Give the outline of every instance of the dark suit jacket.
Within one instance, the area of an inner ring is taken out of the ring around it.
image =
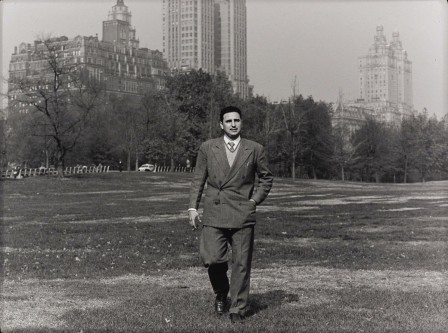
[[[204,201],[204,211],[202,220],[204,225],[226,228],[242,228],[256,223],[255,212],[255,204],[248,199],[254,199],[257,205],[264,201],[272,186],[273,178],[269,169],[263,146],[253,141],[241,139],[239,148],[231,169],[227,160],[225,143],[223,137],[205,141],[199,149],[194,176],[191,186],[189,207],[198,209],[205,183],[207,184]],[[255,189],[256,174],[258,178],[258,183]]]

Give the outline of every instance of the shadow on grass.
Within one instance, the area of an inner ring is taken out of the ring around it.
[[[251,294],[249,304],[250,309],[247,314],[248,317],[252,316],[256,314],[269,308],[273,308],[280,307],[282,304],[296,302],[300,300],[297,294],[288,293],[283,290],[273,290],[265,293],[259,294]]]

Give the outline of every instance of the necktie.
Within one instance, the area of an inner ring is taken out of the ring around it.
[[[236,151],[235,150],[234,146],[235,144],[235,143],[231,141],[230,140],[228,144],[230,148],[228,149],[232,152]]]

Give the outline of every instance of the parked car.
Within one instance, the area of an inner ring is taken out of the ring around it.
[[[138,171],[146,171],[153,172],[155,167],[154,166],[153,164],[145,164],[141,165],[138,169]]]

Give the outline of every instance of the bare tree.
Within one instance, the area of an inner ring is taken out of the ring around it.
[[[300,104],[304,101],[301,95],[297,97],[293,96],[293,101],[289,100],[287,104],[280,104],[280,109],[283,117],[284,127],[287,137],[290,155],[291,171],[292,180],[295,181],[296,175],[296,167],[297,159],[300,153],[300,149],[302,148],[301,141],[305,131],[306,117],[306,110],[302,108]]]
[[[67,153],[73,149],[81,136],[86,125],[90,119],[91,114],[99,104],[101,93],[100,83],[90,77],[83,63],[75,63],[75,57],[64,50],[68,41],[61,38],[43,38],[36,42],[33,56],[36,63],[40,63],[42,67],[37,75],[18,76],[10,78],[9,86],[10,94],[15,97],[10,101],[15,112],[29,112],[30,117],[35,117],[36,123],[47,123],[48,135],[52,140],[56,148],[56,160],[58,176],[63,178],[64,162]],[[35,135],[39,128],[35,127],[30,129]]]
[[[338,166],[340,173],[341,180],[345,182],[345,174],[347,169],[351,164],[355,163],[358,158],[356,155],[357,149],[365,142],[363,141],[354,146],[351,142],[350,138],[351,134],[349,129],[347,125],[341,124],[343,125],[336,126],[333,130],[333,154],[331,160],[334,163]]]

